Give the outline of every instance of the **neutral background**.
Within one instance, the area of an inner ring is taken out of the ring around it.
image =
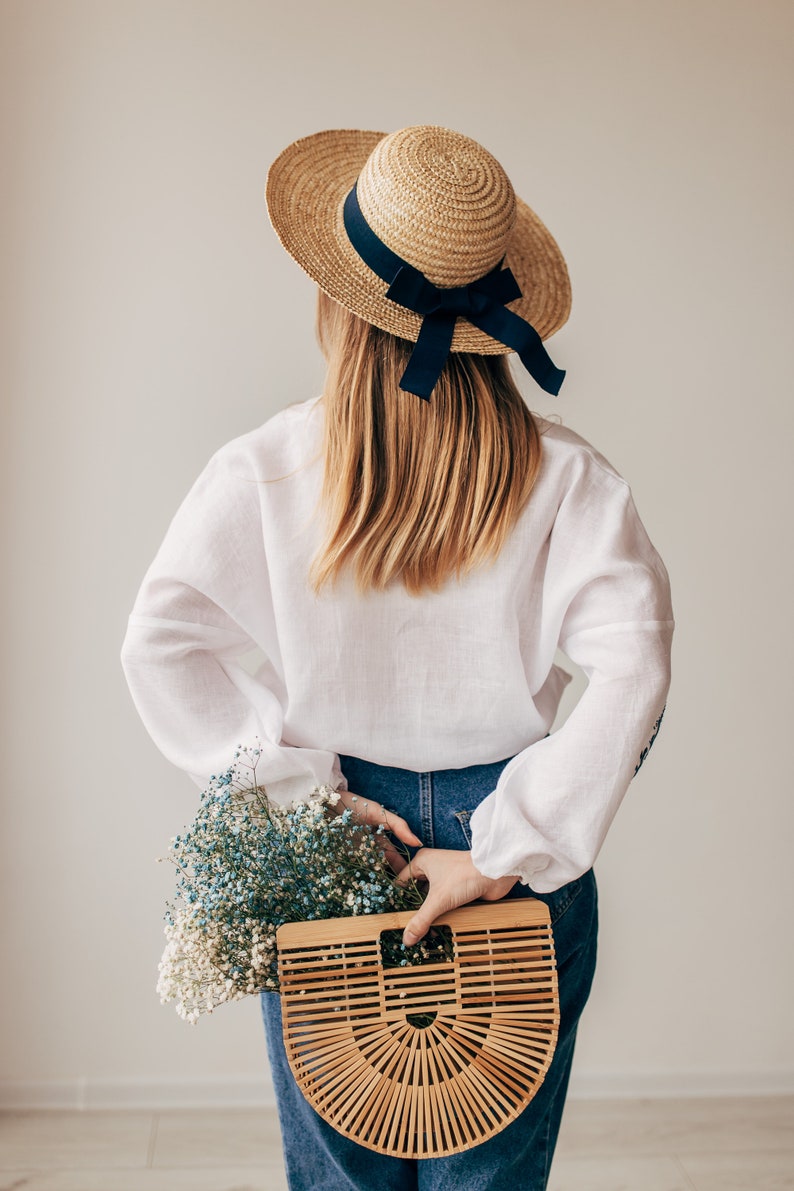
[[[600,969],[581,1033],[573,1086],[580,1095],[794,1090],[791,1015],[791,503],[792,169],[790,152],[793,7],[787,0],[556,0],[427,0],[266,3],[157,0],[4,0],[1,7],[3,309],[2,316],[3,707],[2,954],[2,1102],[14,1105],[258,1102],[268,1095],[264,1042],[253,998],[188,1028],[153,993],[170,872],[153,861],[192,815],[197,789],[159,756],[134,714],[117,657],[135,591],[180,500],[215,449],[289,403],[318,393],[323,372],[312,336],[313,288],[278,246],[261,198],[267,165],[290,140],[325,127],[396,128],[413,123],[443,123],[480,139],[505,165],[517,190],[550,226],[570,262],[574,314],[550,347],[569,377],[556,401],[525,385],[529,402],[588,436],[631,482],[641,514],[671,573],[678,623],[673,694],[654,754],[631,789],[597,865],[603,916]]]

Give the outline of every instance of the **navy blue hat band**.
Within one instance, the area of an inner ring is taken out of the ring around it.
[[[345,200],[343,216],[348,238],[361,259],[388,285],[386,297],[423,317],[419,335],[400,383],[400,388],[427,400],[438,381],[449,354],[457,318],[462,317],[494,339],[517,352],[526,369],[543,390],[555,396],[559,391],[566,373],[553,364],[537,332],[526,320],[506,308],[506,303],[521,297],[521,291],[510,269],[498,265],[489,273],[465,286],[450,288],[436,287],[419,271],[388,248],[373,231],[360,210],[355,185]]]

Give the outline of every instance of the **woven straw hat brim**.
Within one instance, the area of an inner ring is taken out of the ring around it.
[[[327,295],[364,320],[402,339],[417,341],[423,317],[384,297],[388,285],[365,264],[349,241],[343,222],[343,204],[374,147],[388,134],[356,130],[328,130],[294,141],[276,158],[268,173],[265,195],[270,220],[284,248]],[[507,306],[533,326],[543,340],[549,337],[567,321],[571,305],[571,288],[565,261],[556,242],[538,216],[517,197],[516,221],[508,243],[504,264],[512,270],[523,296]],[[506,354],[512,350],[461,318],[457,320],[451,350],[484,354]]]

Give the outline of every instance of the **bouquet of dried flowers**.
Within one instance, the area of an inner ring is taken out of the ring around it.
[[[384,827],[365,824],[349,807],[338,813],[339,795],[327,786],[315,789],[307,801],[284,806],[273,803],[255,777],[261,749],[239,747],[227,772],[213,778],[202,793],[198,813],[189,829],[171,840],[167,858],[177,868],[177,892],[165,915],[166,946],[159,967],[157,990],[163,1003],[175,1001],[178,1015],[192,1024],[219,1005],[264,990],[278,990],[276,931],[282,923],[412,909],[424,899],[417,886],[397,886],[383,850]],[[439,931],[411,948],[395,940],[387,966],[426,962],[447,955],[447,937]]]

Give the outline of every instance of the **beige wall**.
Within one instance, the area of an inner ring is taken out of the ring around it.
[[[2,1078],[6,1103],[228,1102],[265,1095],[265,1053],[255,1000],[224,1009],[192,1031],[153,995],[163,904],[172,880],[153,859],[190,816],[196,789],[159,756],[134,715],[117,659],[126,618],[140,580],[180,499],[213,450],[290,402],[316,393],[322,372],[311,338],[312,290],[269,231],[261,199],[267,164],[289,140],[324,127],[395,128],[420,121],[446,124],[481,139],[505,164],[518,190],[550,225],[570,261],[575,310],[552,350],[569,377],[556,401],[527,386],[529,400],[591,438],[631,481],[641,513],[672,574],[678,623],[674,689],[655,753],[631,790],[598,863],[603,919],[600,971],[582,1030],[573,1086],[582,1093],[793,1089],[791,1033],[791,587],[791,92],[792,5],[784,0],[557,0],[428,0],[273,3],[154,0],[6,0],[2,3],[3,391],[4,626],[2,895],[4,904]]]

